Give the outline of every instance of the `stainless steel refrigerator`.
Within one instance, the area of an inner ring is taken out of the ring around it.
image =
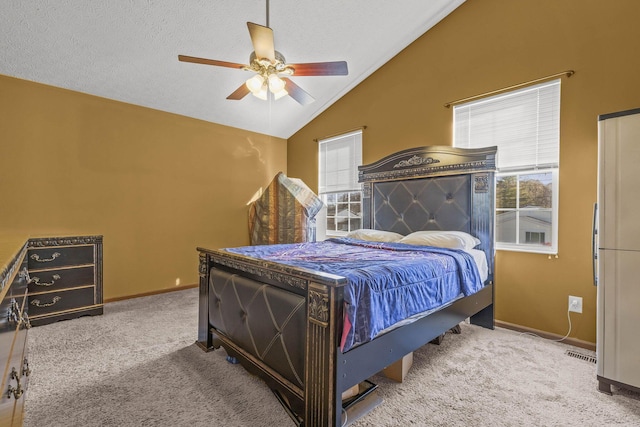
[[[599,116],[598,127],[599,136],[598,153],[598,197],[594,222],[596,239],[594,239],[596,254],[595,272],[597,288],[597,375],[600,391],[611,393],[611,384],[640,391],[640,108],[631,110]]]

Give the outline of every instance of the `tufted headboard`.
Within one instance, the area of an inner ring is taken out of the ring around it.
[[[397,232],[405,235],[415,231],[428,230],[452,230],[470,233],[482,241],[478,248],[486,252],[489,269],[489,281],[493,280],[495,201],[495,159],[497,148],[465,149],[443,146],[427,146],[404,150],[390,155],[374,163],[359,167],[359,177],[363,190],[363,218],[362,227]]]

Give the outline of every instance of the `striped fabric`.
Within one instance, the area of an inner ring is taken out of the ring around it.
[[[322,200],[299,179],[287,177],[283,172],[279,172],[259,198],[249,206],[249,223],[250,245],[258,245],[288,243],[311,242],[315,241],[315,217],[322,207]]]

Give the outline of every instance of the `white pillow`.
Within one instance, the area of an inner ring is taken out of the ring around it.
[[[468,250],[473,248],[481,243],[481,241],[467,233],[459,231],[420,231],[409,234],[397,242],[413,245],[419,245],[432,246],[453,249],[461,249]]]
[[[367,241],[384,242],[397,242],[404,237],[403,235],[394,232],[378,230],[370,229],[360,229],[349,232],[346,237],[358,239]]]

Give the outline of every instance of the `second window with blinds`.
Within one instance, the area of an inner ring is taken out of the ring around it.
[[[466,148],[497,146],[496,225],[496,245],[498,249],[557,254],[558,240],[558,181],[559,159],[560,91],[560,79],[460,105],[454,107],[454,146]]]
[[[358,167],[362,162],[362,131],[358,130],[330,138],[319,140],[319,185],[318,192],[325,205],[324,214],[318,215],[318,239],[322,239],[323,235],[327,237],[342,236],[361,227],[361,187],[358,181]]]

